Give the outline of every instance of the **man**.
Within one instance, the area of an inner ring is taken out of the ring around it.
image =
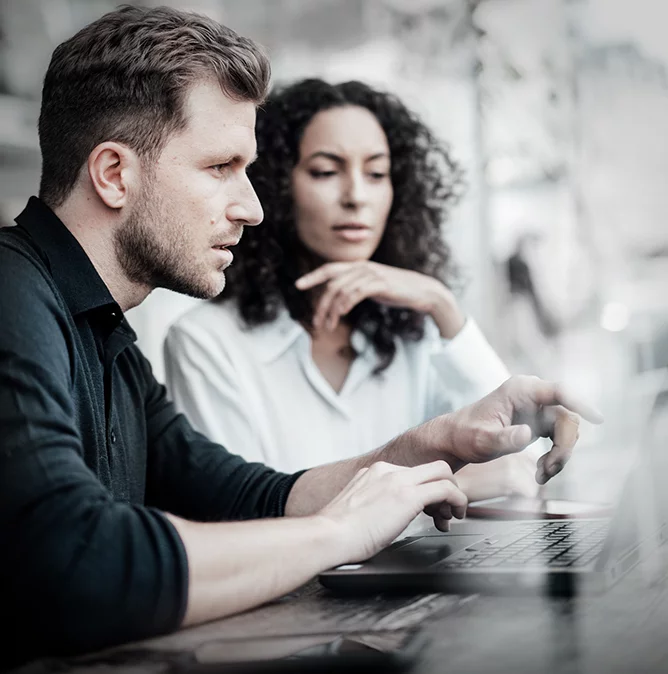
[[[555,447],[540,461],[537,478],[542,483],[558,472],[576,443],[579,413],[597,422],[597,413],[564,398],[557,387],[534,378],[515,378],[476,404],[408,431],[386,446],[354,460],[287,476],[242,460],[193,431],[183,416],[177,415],[133,342],[135,336],[122,315],[159,286],[208,299],[223,290],[225,269],[244,227],[258,225],[263,213],[244,171],[255,154],[254,119],[269,80],[269,62],[252,42],[205,18],[166,9],[125,8],[102,17],[56,49],[45,78],[39,127],[43,164],[40,199],[32,198],[14,226],[0,231],[0,514],[0,590],[5,621],[5,663],[15,664],[38,656],[77,653],[147,637],[246,609],[288,592],[326,568],[370,556],[391,541],[424,508],[444,530],[451,516],[462,517],[467,503],[452,474],[463,465],[522,449],[537,435],[552,435]]]

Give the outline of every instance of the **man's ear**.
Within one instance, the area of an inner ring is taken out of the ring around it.
[[[119,209],[127,204],[130,190],[139,184],[139,159],[135,152],[123,144],[111,141],[107,141],[96,146],[88,157],[87,167],[92,186],[104,204],[110,208]]]

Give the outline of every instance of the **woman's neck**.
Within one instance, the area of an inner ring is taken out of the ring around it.
[[[348,324],[340,322],[333,331],[321,330],[311,332],[311,354],[314,362],[323,376],[337,393],[341,390],[346,379],[355,354],[351,346],[351,328]]]

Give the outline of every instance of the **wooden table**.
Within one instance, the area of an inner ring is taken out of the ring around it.
[[[580,598],[432,595],[413,597],[378,596],[347,598],[332,595],[315,581],[280,601],[243,614],[119,649],[82,661],[43,663],[20,670],[26,674],[53,672],[113,674],[117,672],[136,674],[166,672],[166,663],[184,652],[191,652],[213,641],[254,635],[385,630],[421,625],[431,640],[414,670],[415,674],[534,673],[549,674],[668,673],[668,551],[665,547],[659,553],[633,570],[605,594]]]

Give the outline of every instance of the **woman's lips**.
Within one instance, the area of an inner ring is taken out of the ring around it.
[[[346,241],[355,243],[365,241],[371,237],[372,231],[370,228],[364,225],[353,223],[347,224],[335,225],[332,229],[337,237]]]

